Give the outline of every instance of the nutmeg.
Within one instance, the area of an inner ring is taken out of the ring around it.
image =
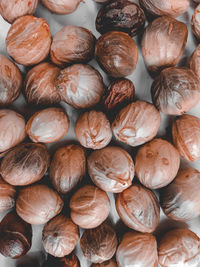
[[[155,107],[151,104],[147,102],[143,101],[137,101],[130,104],[123,108],[117,115],[112,125],[113,133],[116,139],[131,146],[136,146],[141,145],[149,141],[155,137],[158,131],[161,122],[161,118],[160,114]]]
[[[134,40],[127,34],[123,32],[116,31],[112,31],[104,34],[98,39],[96,45],[95,50],[95,54],[96,58],[100,65],[105,71],[109,75],[116,78],[120,78],[131,74],[135,70],[138,59],[138,49]]]
[[[3,212],[8,210],[14,207],[15,203],[16,190],[15,187],[5,182],[0,175],[0,212]]]
[[[47,186],[41,184],[37,184],[35,185],[28,186],[20,190],[18,197],[16,201],[16,210],[19,216],[25,221],[32,224],[44,224],[57,215],[61,212],[63,206],[63,202],[58,193]]]
[[[189,65],[190,65],[190,69],[193,70],[193,71],[198,77],[200,80],[200,45],[198,45],[196,49],[194,51],[190,58]]]
[[[118,266],[115,260],[112,259],[101,263],[94,263],[90,266],[93,267],[117,267]]]
[[[77,256],[73,253],[71,253],[71,254],[64,257],[59,258],[49,255],[48,258],[42,266],[43,267],[50,267],[54,266],[59,267],[80,267],[80,262]]]
[[[151,90],[152,100],[157,109],[162,112],[166,114],[173,115],[181,115],[185,113],[195,106],[199,102],[200,98],[200,85],[199,80],[192,70],[184,68],[175,67],[171,67],[163,70],[156,78],[152,84]]]
[[[90,185],[86,185],[84,186],[74,193],[70,201],[71,214],[71,218],[74,223],[83,228],[88,229],[94,228],[98,226],[108,217],[110,210],[110,202],[108,197],[106,193],[98,188],[94,186]]]
[[[78,145],[74,145],[73,144],[65,146],[57,150],[54,156],[50,166],[50,178],[53,185],[59,193],[65,194],[72,190],[84,176],[86,173],[86,156],[84,151],[82,147]]]
[[[72,13],[77,9],[79,5],[82,0],[41,0],[42,4],[52,12],[58,14],[68,14]]]
[[[119,147],[108,146],[108,147],[92,152],[88,158],[88,172],[93,182],[100,188],[105,191],[110,192],[117,193],[122,191],[130,186],[134,177],[134,164],[132,159],[130,155],[123,149]]]
[[[10,257],[14,259],[15,259],[19,258],[23,256],[30,250],[32,243],[32,229],[31,225],[25,222],[20,218],[13,212],[9,212],[3,219],[0,224],[0,253],[6,257]]]
[[[87,148],[96,149],[100,149],[108,145],[110,142],[112,138],[112,132],[111,128],[110,123],[104,113],[99,111],[92,110],[87,112],[86,112],[79,116],[78,120],[76,122],[75,129],[75,133],[78,140],[81,144],[83,146]]]
[[[200,14],[199,16],[200,10],[200,5],[198,5],[194,11],[191,21],[191,28],[193,33],[199,41],[200,37],[200,20],[199,22]]]

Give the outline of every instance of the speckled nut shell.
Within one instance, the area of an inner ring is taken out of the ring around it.
[[[93,267],[118,267],[118,266],[115,260],[112,259],[101,263],[94,263],[90,266]]]
[[[198,45],[191,56],[189,62],[190,69],[193,70],[193,71],[198,77],[200,80],[200,45]]]
[[[116,193],[121,192],[130,186],[132,182],[134,175],[134,164],[132,159],[130,155],[123,149],[119,147],[108,146],[108,147],[92,152],[88,158],[88,171],[89,175],[94,183],[100,188],[105,191],[110,192]]]
[[[0,212],[4,212],[14,207],[15,203],[16,191],[15,187],[5,182],[0,175]]]
[[[41,0],[42,4],[52,12],[58,14],[68,14],[72,13],[77,9],[79,5],[82,0]]]
[[[200,37],[200,5],[198,5],[194,11],[191,21],[191,28],[193,33],[197,38],[199,41]]]

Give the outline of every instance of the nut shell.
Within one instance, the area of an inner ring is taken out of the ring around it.
[[[72,13],[77,9],[79,5],[82,0],[41,0],[42,4],[52,12],[58,14],[68,14]]]
[[[117,267],[118,266],[115,260],[112,259],[101,263],[95,263],[97,264],[94,263],[90,266],[93,267]]]
[[[4,212],[14,207],[15,203],[16,190],[15,187],[7,183],[0,177],[0,212]]]
[[[200,45],[198,45],[196,49],[194,51],[190,59],[189,64],[191,70],[193,70],[193,71],[198,77],[200,80]]]
[[[191,28],[193,33],[197,38],[199,41],[200,37],[200,5],[198,5],[194,11],[191,21]]]
[[[54,266],[59,267],[80,267],[80,263],[78,258],[77,257],[74,253],[71,253],[70,255],[63,257],[59,258],[48,255],[48,259],[47,260],[42,266],[43,267],[50,267]]]

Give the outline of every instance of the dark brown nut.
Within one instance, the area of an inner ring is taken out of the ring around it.
[[[69,219],[63,215],[58,215],[58,216],[49,221],[44,227],[42,235],[42,240],[45,251],[55,257],[63,257],[71,253],[74,249],[79,239],[79,230],[77,225],[76,225]]]
[[[14,207],[15,203],[16,190],[15,187],[5,182],[0,175],[0,212],[3,212],[8,210]]]
[[[100,37],[97,41],[95,49],[95,54],[96,58],[100,65],[105,71],[109,75],[113,77],[120,78],[131,74],[135,70],[138,59],[138,49],[134,40],[127,34],[122,32],[116,31],[113,31],[106,33]]]
[[[175,66],[178,62],[185,48],[187,40],[188,32],[186,24],[183,23],[173,18],[165,16],[163,16],[154,20],[153,22],[149,23],[146,29],[142,38],[142,52],[146,65],[148,69],[152,75],[156,74],[166,67]]]
[[[165,69],[161,72],[159,76],[157,76],[152,85],[151,90],[152,100],[157,109],[162,112],[166,114],[173,115],[181,115],[185,113],[195,106],[199,102],[200,98],[200,83],[198,78],[192,70],[184,68],[174,67],[169,68]]]
[[[190,69],[193,70],[193,71],[198,77],[200,80],[200,45],[198,45],[196,49],[194,51],[190,58],[189,65],[190,65]]]
[[[33,68],[27,73],[25,81],[25,87],[24,91],[26,99],[27,102],[31,104],[38,105],[50,105],[55,104],[60,102],[61,100],[59,93],[55,85],[55,80],[60,72],[59,68],[49,63],[45,62],[41,63]]]
[[[51,143],[56,141],[60,139],[65,136],[68,131],[69,127],[69,120],[68,116],[63,109],[59,108],[47,108],[45,109],[35,113],[28,121],[26,127],[27,134],[28,134],[30,139],[34,142]]]
[[[54,156],[50,166],[50,178],[53,185],[59,193],[66,194],[72,190],[85,175],[86,173],[86,157],[85,152],[81,146],[71,144],[73,145],[68,145],[57,150]]]
[[[180,155],[176,148],[171,144],[165,140],[159,139],[155,139],[150,142],[146,144],[138,150],[135,160],[135,169],[137,177],[143,185],[151,189],[157,189],[165,186],[169,184],[176,176],[179,169],[180,163]]]
[[[78,63],[85,63],[91,60],[94,54],[95,40],[96,40],[92,32],[85,28],[76,26],[73,26],[69,25],[71,26],[66,26],[64,27],[54,35],[53,40],[51,47],[51,58],[52,62],[56,64],[56,65],[63,66],[67,64]]]
[[[151,104],[147,102],[141,101],[136,101],[136,102],[129,104],[118,113],[112,125],[113,133],[116,139],[127,144],[131,146],[136,146],[141,145],[149,141],[155,137],[158,131],[161,122],[161,118],[160,114],[155,107]]]
[[[3,219],[0,224],[0,253],[6,257],[10,257],[14,259],[15,259],[19,258],[23,256],[30,250],[32,243],[32,229],[31,225],[25,222],[20,218],[13,212],[9,212]]]
[[[196,3],[200,3],[200,0],[192,0]]]
[[[79,116],[78,120],[76,122],[75,129],[75,133],[78,140],[81,144],[83,146],[87,148],[96,149],[100,149],[108,145],[110,142],[112,138],[112,132],[111,128],[110,123],[106,116],[103,112],[92,110],[87,112],[86,112]]]
[[[94,263],[90,266],[93,267],[118,267],[118,266],[115,260],[111,259],[111,260],[106,261],[102,263],[95,263],[97,264]]]
[[[78,258],[77,257],[74,253],[71,254],[64,257],[59,258],[51,256],[52,255],[49,255],[47,261],[41,266],[44,267],[50,267],[54,266],[59,267],[80,267],[80,263]]]
[[[80,240],[80,246],[82,250],[84,256],[90,261],[94,263],[101,263],[112,258],[116,251],[117,247],[117,239],[116,234],[112,227],[105,223],[104,223],[97,227],[97,228],[86,230],[85,231],[82,236]]]
[[[200,200],[199,196],[200,192],[200,173],[197,169],[189,168],[179,172],[177,176],[171,184],[164,188],[161,192],[160,196],[160,200],[161,206],[165,214],[170,218],[177,221],[187,221],[197,217],[200,215]]]
[[[103,78],[99,72],[95,69],[89,65],[79,64],[75,64],[62,70],[56,81],[56,85],[59,91],[63,101],[64,101],[75,108],[88,108],[96,105],[100,100],[104,92]]]
[[[36,64],[40,62],[46,58],[49,52],[51,43],[51,35],[48,24],[43,18],[38,18],[31,15],[26,15],[28,16],[23,16],[15,20],[15,21],[11,26],[8,32],[6,39],[6,45],[8,54],[14,59],[17,63],[22,64],[27,66]]]
[[[70,201],[71,214],[71,218],[73,222],[83,228],[88,229],[94,228],[98,226],[103,222],[105,221],[109,214],[110,210],[110,201],[106,193],[98,188],[94,186],[90,185],[85,185],[77,191],[75,192]]]
[[[151,234],[147,233],[128,232],[124,236],[117,250],[116,255],[117,262],[119,267],[128,267],[132,266],[145,267],[158,267],[158,263],[157,244],[155,237]]]
[[[200,5],[198,5],[194,11],[191,21],[191,28],[193,33],[197,38],[199,41],[200,37]]]
[[[156,195],[150,190],[138,184],[135,184],[117,195],[116,206],[117,211],[119,215],[122,220],[128,227],[137,231],[150,233],[154,231],[158,225],[160,217],[160,207]]]
[[[15,64],[6,57],[5,56],[0,54],[0,105],[7,105],[12,103],[19,95],[21,91],[22,83],[22,75],[19,69],[16,64]]]
[[[140,33],[143,29],[145,22],[145,18],[144,11],[136,4],[130,1],[126,0],[121,0],[115,1],[117,0],[111,0],[100,9],[97,15],[96,22],[96,30],[102,34],[105,33],[109,31],[122,31],[127,33],[131,36],[134,36]]]
[[[63,202],[58,193],[47,186],[40,184],[36,184],[38,185],[34,185],[28,186],[20,190],[18,197],[16,201],[16,210],[19,216],[25,221],[32,224],[37,224],[37,225],[46,223],[61,212],[63,206]]]
[[[40,144],[27,143],[19,145],[13,149],[2,159],[0,167],[0,172],[4,180],[10,184],[18,186],[27,185],[31,184],[39,180],[43,177],[47,170],[50,162],[50,156],[45,146]]]
[[[42,4],[52,12],[58,14],[68,14],[72,13],[77,9],[79,5],[82,0],[41,0]]]
[[[168,232],[164,235],[158,245],[158,255],[159,263],[161,267],[170,266],[198,266],[198,265],[200,258],[200,240],[198,236],[194,233],[188,229],[176,229]]]

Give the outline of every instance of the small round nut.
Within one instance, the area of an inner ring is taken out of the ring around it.
[[[5,182],[0,175],[0,212],[4,212],[14,207],[15,203],[16,190],[15,187]]]
[[[72,13],[77,9],[79,5],[82,0],[41,0],[42,4],[52,12],[58,14],[68,14]]]

